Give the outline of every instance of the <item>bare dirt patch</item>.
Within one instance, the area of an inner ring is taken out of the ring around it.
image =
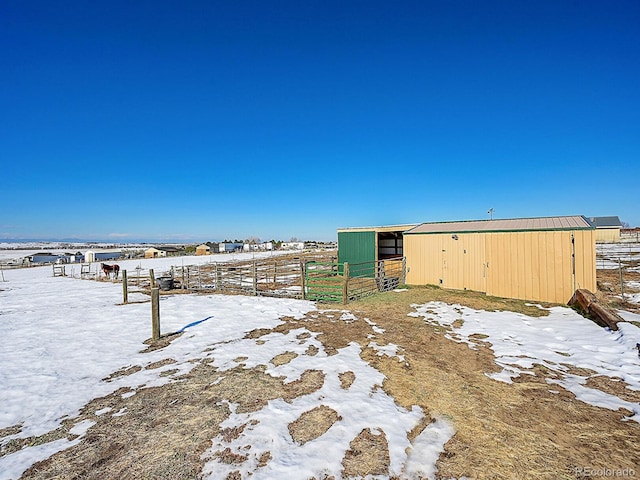
[[[279,354],[272,359],[271,359],[270,363],[271,363],[276,366],[278,366],[286,364],[290,362],[297,357],[299,355],[293,352],[285,352],[280,354]]]
[[[22,429],[22,425],[15,425],[13,426],[7,427],[0,429],[0,438],[18,434]]]
[[[309,394],[320,389],[324,385],[325,373],[320,370],[307,370],[302,374],[300,379],[286,384],[284,386],[284,393],[282,398],[289,401],[300,396]]]
[[[291,436],[297,443],[302,444],[320,437],[337,421],[341,419],[337,412],[329,407],[322,405],[304,413],[297,419],[293,422],[289,424],[288,429]]]
[[[145,367],[148,371],[149,370],[160,368],[164,366],[176,363],[177,362],[173,359],[168,358],[155,362],[153,362],[149,364]]]
[[[373,432],[368,428],[361,431],[359,435],[350,442],[350,447],[347,451],[342,462],[344,469],[343,476],[352,477],[365,477],[368,475],[388,475],[390,458],[388,448],[388,443],[384,432]]]
[[[355,373],[351,371],[347,371],[349,372],[344,372],[339,374],[339,379],[341,383],[341,388],[346,390],[350,388],[354,381],[355,381],[356,377]]]
[[[618,397],[626,401],[640,403],[640,391],[630,390],[622,380],[608,377],[601,375],[596,376],[592,376],[587,379],[586,384],[588,387],[597,389],[604,392]]]
[[[310,356],[314,356],[318,354],[319,350],[319,348],[314,345],[310,345],[305,352],[305,355]]]
[[[131,375],[138,372],[142,370],[142,367],[138,366],[132,366],[125,368],[121,369],[104,378],[103,380],[108,382],[120,377]]]

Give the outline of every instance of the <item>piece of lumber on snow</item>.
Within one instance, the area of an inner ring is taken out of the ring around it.
[[[593,293],[586,289],[579,289],[574,292],[574,294],[568,303],[571,307],[577,304],[581,311],[585,313],[589,313],[589,308],[591,304],[598,301],[596,296]]]
[[[574,294],[568,303],[569,306],[576,307],[586,316],[602,327],[606,327],[612,330],[618,330],[617,322],[624,321],[619,315],[604,306],[598,302],[597,298],[593,293],[586,289],[578,289]]]

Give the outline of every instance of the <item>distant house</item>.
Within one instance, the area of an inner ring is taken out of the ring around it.
[[[622,226],[622,224],[618,216],[607,216],[605,217],[590,217],[589,220],[592,225],[596,228],[595,237],[596,243],[614,243],[620,241],[620,233]]]
[[[67,264],[80,262],[84,260],[84,256],[79,252],[75,254],[72,253],[56,254],[48,252],[40,252],[26,257],[23,263],[32,264],[45,264],[49,263],[54,264]]]
[[[223,242],[225,243],[220,243],[218,247],[219,251],[219,253],[228,253],[233,252],[240,251],[244,248],[242,243],[232,242]]]
[[[34,254],[27,257],[30,263],[38,264],[55,263],[63,257],[62,255],[54,254],[47,252],[41,252]]]
[[[196,247],[196,255],[210,255],[211,253],[211,249],[209,245],[205,244],[201,244]]]
[[[160,258],[165,257],[167,256],[167,252],[165,250],[161,250],[154,247],[152,247],[146,250],[145,249],[145,253],[144,258]]]
[[[273,250],[273,243],[271,242],[263,242],[265,243],[261,243],[253,244],[245,243],[243,247],[243,251],[247,252],[256,251],[269,251]]]
[[[305,246],[304,242],[283,242],[281,245],[281,249],[284,250],[302,250],[306,247]]]
[[[84,261],[88,263],[97,262],[116,260],[122,258],[122,251],[99,252],[91,250],[87,250],[84,254],[82,259],[77,261]],[[75,255],[80,257],[81,253],[79,252]]]
[[[181,246],[169,245],[164,245],[158,248],[166,252],[166,256],[181,256],[185,254],[186,253],[185,248]]]

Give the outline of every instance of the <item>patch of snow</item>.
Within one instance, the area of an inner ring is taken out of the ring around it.
[[[72,427],[69,431],[72,435],[83,436],[90,428],[96,424],[96,422],[89,420],[83,420]]]
[[[438,417],[434,422],[427,426],[419,436],[414,440],[413,444],[410,448],[406,464],[405,473],[410,479],[427,478],[431,480],[435,478],[436,470],[435,466],[440,454],[444,451],[444,445],[455,435],[455,430],[452,424],[444,417]]]
[[[400,362],[404,362],[406,358],[402,355],[398,355],[398,345],[392,344],[383,345],[379,345],[375,342],[370,342],[368,346],[376,351],[378,356],[382,356],[385,355],[389,357],[397,357]]]
[[[377,326],[377,324],[376,324],[367,318],[364,318],[365,322],[369,324],[372,328],[373,331],[378,334],[383,334],[385,333],[385,329],[383,329]]]
[[[241,361],[249,368],[253,365],[268,365],[267,372],[275,376],[285,376],[288,382],[298,379],[305,370],[321,368],[325,375],[323,386],[319,390],[287,402],[281,399],[271,400],[262,410],[238,414],[231,404],[233,414],[221,424],[221,428],[246,427],[238,437],[229,441],[220,435],[213,440],[213,445],[202,457],[209,460],[204,470],[204,478],[223,478],[232,471],[239,470],[243,478],[250,475],[255,479],[292,478],[322,478],[326,475],[341,478],[342,462],[351,440],[366,428],[385,432],[389,447],[391,476],[400,474],[407,460],[407,450],[411,445],[406,435],[423,417],[423,411],[415,405],[410,411],[400,407],[380,387],[385,376],[360,359],[360,346],[354,343],[338,351],[336,355],[327,355],[322,345],[310,339],[321,351],[315,356],[300,355],[287,364],[275,367],[266,363],[275,353],[292,347],[289,336],[296,337],[301,331],[291,331],[287,335],[271,334],[260,338],[267,343],[260,344],[243,341],[242,353],[250,359]],[[322,436],[301,445],[293,440],[287,427],[303,414],[322,405],[337,411],[339,418]],[[231,357],[236,356],[240,345],[220,345],[220,350],[214,351],[217,366],[222,370],[236,366]],[[234,454],[249,456],[246,461],[238,465],[228,465],[213,457],[214,453],[228,448]],[[348,370],[355,373],[355,382],[347,389],[342,389],[338,375]],[[261,455],[268,451],[272,458],[265,467],[258,468]]]

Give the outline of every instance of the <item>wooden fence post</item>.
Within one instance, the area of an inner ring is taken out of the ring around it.
[[[257,295],[257,285],[258,281],[257,276],[257,265],[255,260],[252,261],[252,266],[253,286],[253,296]]]
[[[302,300],[306,300],[306,265],[304,261],[300,259],[300,274],[301,278]]]
[[[150,288],[155,288],[156,286],[154,270],[152,269],[149,270],[150,282]]]
[[[621,263],[621,259],[619,257],[619,268],[620,284],[622,301],[626,304],[625,296],[624,291],[624,285],[622,269]]]
[[[220,290],[221,288],[221,276],[219,268],[218,263],[215,263],[215,288],[216,290]]]
[[[152,323],[152,340],[158,340],[160,337],[160,316],[159,293],[159,288],[156,287],[151,289]]]
[[[126,304],[128,303],[128,286],[127,271],[123,269],[122,273],[122,277],[123,297],[123,303]]]
[[[347,304],[348,302],[348,295],[349,273],[349,263],[345,262],[343,266],[343,304]]]

